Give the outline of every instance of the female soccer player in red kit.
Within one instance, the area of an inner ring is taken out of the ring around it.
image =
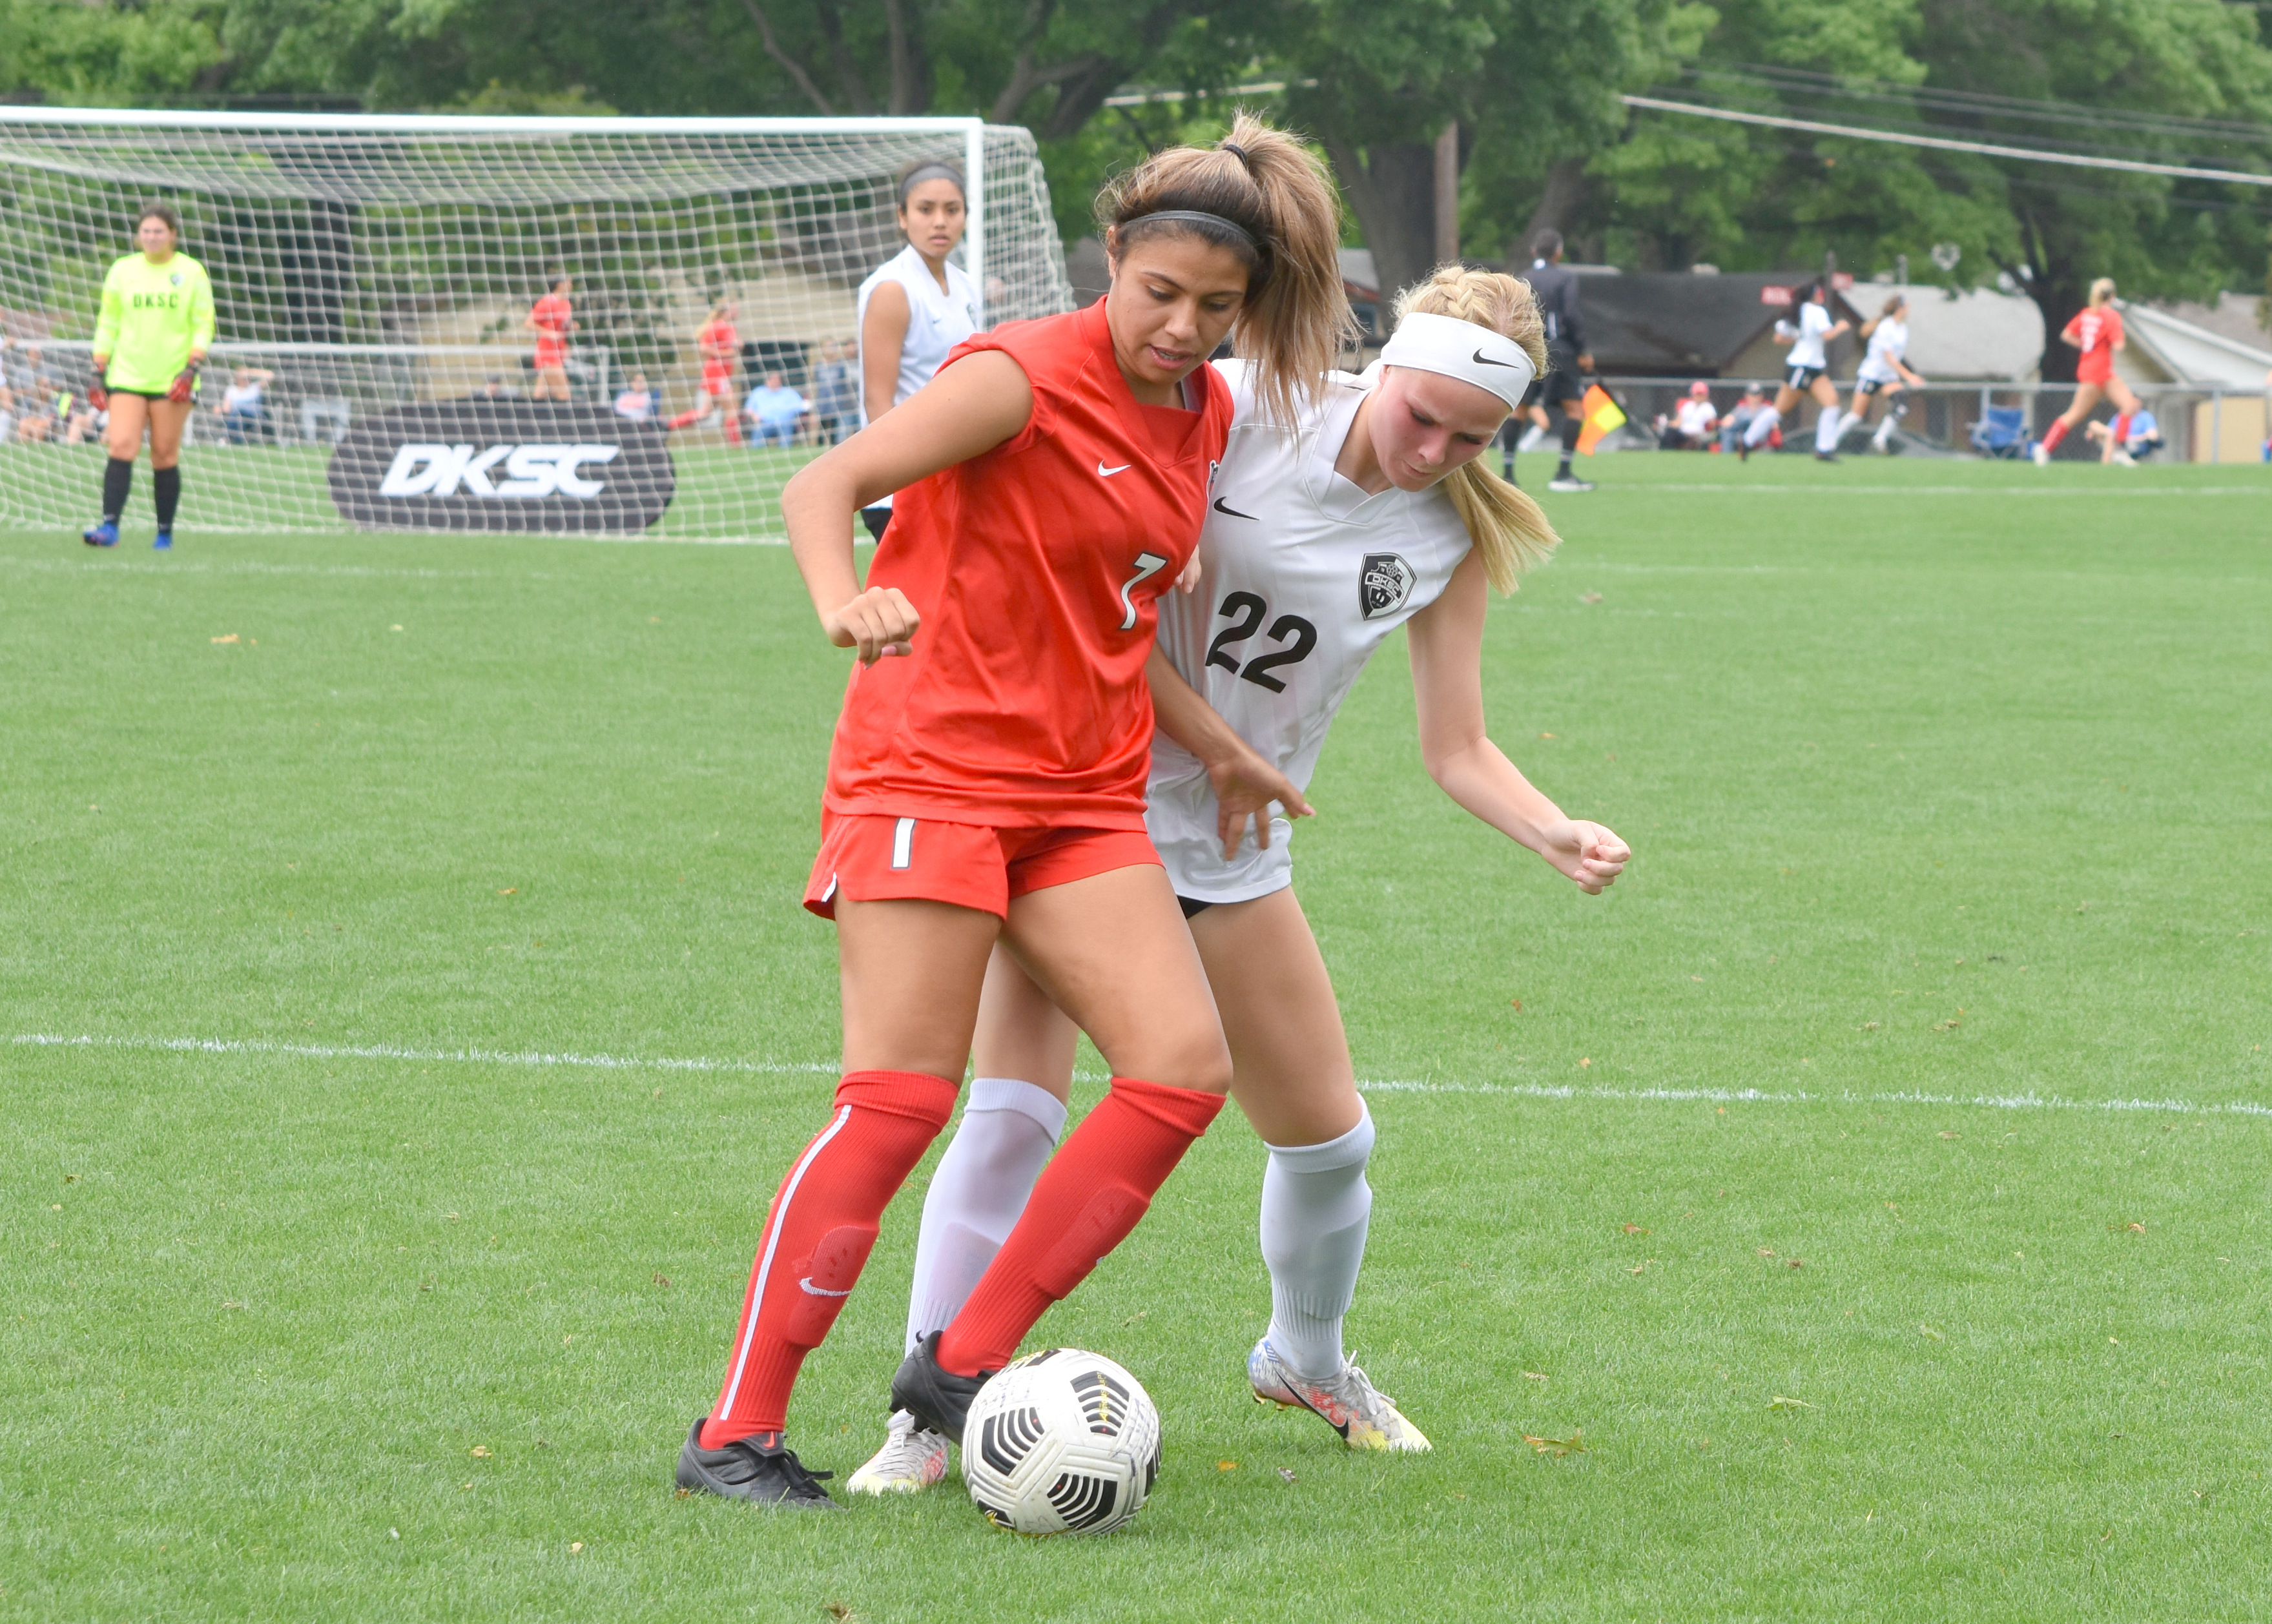
[[[2117,285],[2108,277],[2092,282],[2086,308],[2071,319],[2060,334],[2061,341],[2082,352],[2077,364],[2077,391],[2071,406],[2053,423],[2032,454],[2037,466],[2044,465],[2066,435],[2090,415],[2102,397],[2111,397],[2118,413],[2103,460],[2131,460],[2121,448],[2126,441],[2130,417],[2141,408],[2136,396],[2113,369],[2114,355],[2126,346],[2122,317],[2112,303]]]
[[[572,397],[565,367],[569,357],[568,335],[580,326],[572,317],[572,280],[565,272],[555,272],[549,293],[536,300],[524,323],[524,329],[537,333],[533,365],[534,378],[530,393],[531,399],[555,399],[564,401]]]
[[[1337,268],[1338,206],[1320,166],[1293,139],[1242,116],[1221,147],[1163,151],[1110,187],[1099,204],[1113,280],[1099,304],[972,339],[910,399],[800,472],[782,496],[793,550],[830,641],[859,652],[832,749],[819,853],[805,902],[839,927],[845,1069],[832,1116],[786,1173],[769,1211],[719,1402],[686,1439],[676,1472],[681,1486],[762,1503],[823,1508],[835,1505],[784,1442],[788,1400],[803,1357],[825,1338],[873,1246],[882,1211],[951,1114],[969,1052],[987,959],[998,937],[1096,1044],[1114,1072],[1110,1091],[1064,1144],[960,1316],[910,1359],[924,1412],[960,1411],[1051,1302],[1065,1296],[1140,1221],[1153,1195],[1220,1109],[1231,1067],[1212,995],[1143,819],[1153,719],[1145,675],[1160,596],[1191,559],[1232,413],[1228,390],[1205,359],[1234,328],[1265,395],[1284,404],[1314,384],[1352,327]],[[850,542],[856,513],[891,492],[896,515],[862,589]]]

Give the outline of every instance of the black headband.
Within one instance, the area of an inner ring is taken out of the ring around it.
[[[946,179],[954,183],[960,192],[965,190],[964,176],[957,170],[945,163],[930,162],[920,165],[907,175],[900,183],[897,196],[898,205],[903,208],[914,186],[931,179]]]
[[[1119,225],[1123,231],[1154,221],[1176,221],[1214,226],[1226,229],[1244,243],[1259,262],[1267,261],[1267,256],[1262,245],[1249,229],[1237,221],[1213,212],[1187,210],[1162,210],[1140,215]]]

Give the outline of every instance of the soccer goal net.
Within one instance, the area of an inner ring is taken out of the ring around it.
[[[138,209],[161,201],[181,216],[181,247],[210,273],[218,325],[183,451],[184,531],[392,529],[591,533],[717,540],[779,538],[778,491],[793,469],[857,424],[856,286],[903,245],[894,220],[897,178],[916,164],[946,161],[966,175],[970,222],[957,257],[983,290],[982,326],[1061,311],[1072,302],[1040,163],[1029,132],[965,119],[618,119],[217,114],[0,108],[0,525],[77,527],[98,506],[103,421],[86,404],[88,360],[105,272],[134,247]]]

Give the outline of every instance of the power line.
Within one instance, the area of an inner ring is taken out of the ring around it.
[[[1783,129],[1860,140],[2089,168],[2259,186],[2272,186],[2272,175],[2160,163],[1930,136],[1919,133],[1839,124],[1719,108],[1626,93],[1619,99],[1629,107],[1762,127]]]

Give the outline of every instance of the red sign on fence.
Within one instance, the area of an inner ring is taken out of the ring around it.
[[[1766,285],[1760,289],[1760,300],[1764,306],[1788,307],[1793,302],[1793,288],[1786,286]]]

